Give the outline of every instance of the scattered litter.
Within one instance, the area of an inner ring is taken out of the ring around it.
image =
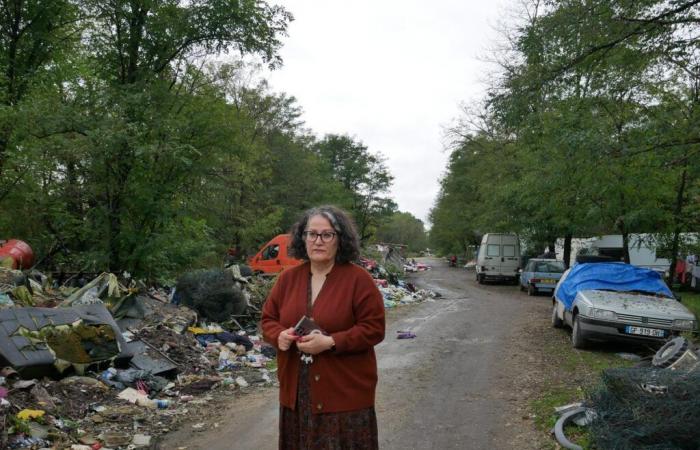
[[[39,418],[44,416],[46,411],[40,410],[25,409],[17,413],[17,418],[21,419],[22,420],[27,420]]]
[[[151,436],[142,434],[135,434],[132,443],[136,448],[150,446],[151,440]]]
[[[642,358],[638,355],[631,353],[619,352],[621,353],[616,353],[617,356],[623,359],[631,361],[640,361]]]
[[[397,339],[411,339],[416,338],[416,334],[410,331],[397,331]]]

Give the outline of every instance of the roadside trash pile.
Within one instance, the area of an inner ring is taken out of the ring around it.
[[[594,448],[637,449],[686,449],[697,448],[700,441],[700,355],[684,337],[677,337],[665,344],[655,355],[651,361],[651,366],[644,367],[643,361],[633,368],[608,369],[603,372],[600,386],[589,394],[584,404],[572,404],[558,409],[561,414],[554,431],[558,441],[564,448],[577,449],[582,447],[568,441],[563,431],[567,423],[572,421],[581,426],[590,426]]]
[[[248,279],[241,276],[237,266],[222,270],[201,271],[183,275],[174,291],[148,287],[126,276],[121,278],[105,272],[81,287],[56,286],[49,278],[36,271],[24,272],[0,267],[0,449],[45,448],[87,450],[149,447],[184,419],[208,414],[216,401],[252,386],[271,384],[274,377],[268,363],[276,357],[274,348],[262,342],[257,332],[257,314],[273,281],[266,279]]]
[[[367,258],[360,258],[360,263],[372,276],[378,288],[383,296],[385,308],[393,308],[400,305],[410,304],[440,297],[440,294],[429,290],[418,290],[412,283],[401,280],[397,275],[387,271],[385,267],[379,264],[375,260]]]
[[[423,263],[417,262],[414,260],[409,260],[404,263],[403,268],[405,272],[419,272],[429,270],[431,269],[431,267]]]
[[[399,280],[396,286],[378,287],[383,296],[385,308],[393,308],[402,305],[410,304],[434,299],[440,297],[440,294],[433,291],[424,289],[418,290],[416,288],[412,283],[407,283],[403,281]]]

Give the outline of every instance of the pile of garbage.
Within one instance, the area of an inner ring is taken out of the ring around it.
[[[419,290],[411,283],[407,283],[403,281],[399,281],[396,286],[378,287],[383,296],[385,308],[393,308],[398,306],[420,302],[431,299],[440,298],[440,294],[430,290],[421,289]]]
[[[80,287],[58,286],[50,278],[36,271],[25,272],[0,267],[0,448],[70,448],[76,450],[149,447],[184,419],[206,413],[216,401],[256,387],[273,384],[275,349],[263,342],[257,333],[258,313],[273,281],[242,277],[237,266],[222,270],[200,271],[185,275],[174,290],[146,286],[126,276],[104,273]]]
[[[393,308],[402,305],[410,304],[440,297],[440,294],[429,290],[418,290],[412,283],[402,280],[399,274],[391,271],[387,270],[385,266],[370,258],[360,258],[360,263],[372,276],[375,283],[383,296],[385,308]],[[397,252],[393,252],[391,257],[394,262],[398,261],[404,267],[404,272],[415,272],[419,270],[405,270],[407,266],[415,268],[420,264],[413,261],[409,261],[399,256]],[[421,264],[421,270],[429,270],[429,266]]]
[[[561,416],[554,429],[557,440],[564,448],[575,449],[583,448],[567,440],[564,430],[568,422],[590,427],[593,445],[597,448],[634,449],[697,449],[700,442],[700,352],[683,337],[675,337],[658,350],[651,361],[642,361],[632,368],[616,368],[603,371],[600,385],[589,393],[586,402],[557,408]]]
[[[429,265],[419,262],[417,262],[413,259],[406,261],[403,265],[404,272],[420,272],[432,269]]]

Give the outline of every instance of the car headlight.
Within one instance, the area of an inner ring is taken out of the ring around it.
[[[615,312],[607,310],[594,308],[590,308],[590,316],[594,318],[610,320],[616,320],[617,316]]]
[[[673,327],[676,328],[687,330],[694,330],[696,326],[696,325],[695,321],[686,319],[678,319],[673,321]]]

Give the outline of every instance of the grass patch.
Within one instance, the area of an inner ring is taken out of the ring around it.
[[[537,428],[544,432],[548,432],[553,429],[558,418],[554,413],[554,408],[579,401],[583,398],[583,390],[579,387],[567,387],[559,386],[546,392],[538,399],[532,402],[532,411],[535,416],[534,421]],[[565,434],[570,441],[579,445],[586,449],[590,448],[591,437],[588,429],[572,425],[565,427]],[[561,448],[552,441],[549,449]]]
[[[674,295],[681,298],[681,303],[689,309],[696,317],[696,321],[700,321],[700,293],[684,291],[674,291]],[[700,342],[700,331],[696,329],[694,332],[683,332],[682,335],[696,344]]]
[[[683,304],[695,314],[696,319],[700,318],[700,293],[682,291],[684,292],[674,293],[680,295]]]
[[[551,381],[535,400],[531,401],[530,408],[533,415],[535,425],[541,432],[549,434],[558,419],[553,408],[584,400],[586,391],[592,388],[600,382],[600,374],[604,369],[620,367],[630,367],[635,363],[618,357],[617,352],[626,351],[613,345],[609,346],[602,344],[597,348],[592,346],[590,350],[576,350],[571,347],[567,332],[557,333],[557,338],[549,340],[545,343],[546,354],[550,356],[553,364]],[[588,429],[572,425],[565,430],[566,436],[573,442],[581,446],[585,449],[591,448],[592,438]],[[558,448],[553,439],[551,448]]]

